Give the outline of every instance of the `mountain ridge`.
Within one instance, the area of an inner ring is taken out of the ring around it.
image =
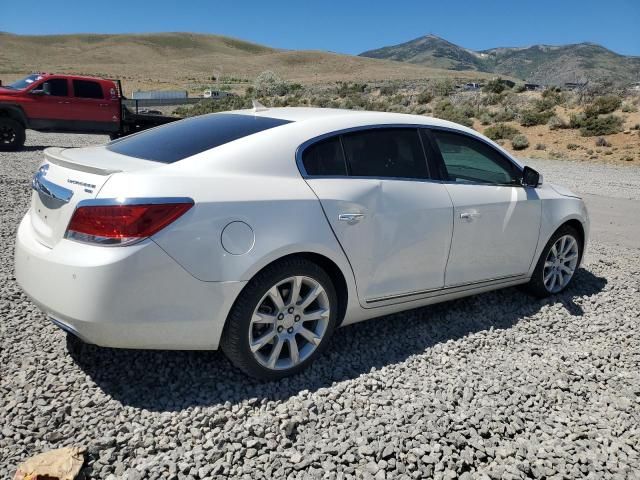
[[[476,51],[462,47],[434,34],[429,34],[402,43],[362,52],[360,56],[371,58],[392,60],[427,66],[436,66],[458,71],[474,71],[507,75],[528,81],[547,84],[559,84],[567,82],[583,82],[593,80],[620,83],[631,83],[640,80],[640,57],[619,54],[593,42],[585,42],[561,45],[540,44],[518,47],[498,47]]]

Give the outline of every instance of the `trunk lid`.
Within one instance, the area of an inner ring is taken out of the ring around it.
[[[93,147],[77,149],[65,149],[53,147],[45,150],[45,161],[33,178],[32,184],[33,188],[31,207],[31,223],[37,240],[45,246],[52,248],[63,238],[68,224],[78,203],[83,200],[96,198],[100,190],[112,175],[119,172],[138,170],[161,165],[156,162],[145,161],[113,153],[103,147]]]

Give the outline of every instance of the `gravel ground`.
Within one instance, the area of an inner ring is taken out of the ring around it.
[[[590,163],[586,161],[549,160],[531,159],[525,159],[524,163],[544,173],[544,179],[561,184],[577,192],[609,197],[640,200],[640,167],[629,165],[610,165],[599,163]]]
[[[513,289],[507,289],[346,327],[337,332],[327,353],[302,375],[274,383],[257,384],[238,374],[218,352],[158,352],[117,350],[78,345],[49,323],[19,290],[12,273],[13,238],[17,223],[29,204],[29,179],[41,157],[41,145],[77,146],[104,141],[104,137],[29,134],[30,148],[24,152],[0,155],[0,256],[0,478],[10,478],[18,462],[35,453],[66,445],[86,445],[90,453],[84,473],[89,478],[121,479],[290,478],[490,478],[497,479],[552,478],[640,479],[640,258],[637,250],[596,243],[591,245],[584,265],[568,292],[541,302]],[[598,166],[612,193],[633,189],[628,171]],[[544,162],[545,176],[561,183],[581,170],[564,162]],[[581,173],[584,183],[594,179]]]

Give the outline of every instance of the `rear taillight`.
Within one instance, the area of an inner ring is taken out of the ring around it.
[[[167,203],[116,203],[110,204],[98,201],[96,205],[85,205],[79,204],[70,221],[64,237],[82,242],[106,245],[123,245],[130,244],[153,235],[180,217],[193,206],[193,201],[187,200]]]

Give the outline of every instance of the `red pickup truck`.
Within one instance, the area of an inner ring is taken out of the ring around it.
[[[36,73],[5,86],[0,86],[0,150],[17,150],[24,146],[26,129],[48,132],[91,133],[107,134],[115,138],[176,120],[176,117],[135,113],[124,104],[125,98],[122,93],[120,81],[107,79],[72,75],[59,75],[44,73]]]

